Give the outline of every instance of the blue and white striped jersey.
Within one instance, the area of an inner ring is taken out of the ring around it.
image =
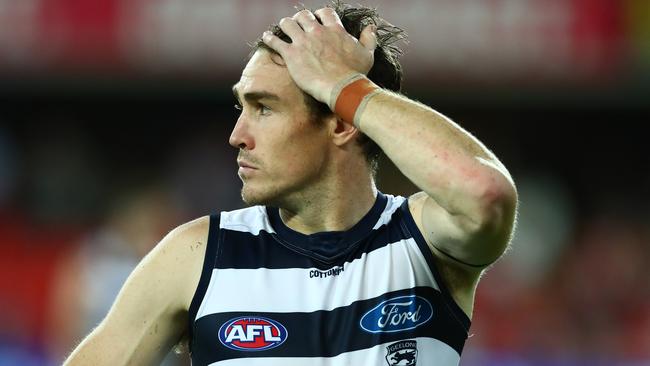
[[[433,263],[433,258],[409,211],[407,198],[379,193],[371,210],[352,228],[343,232],[324,232],[307,235],[292,230],[282,222],[277,208],[256,206],[211,216],[208,242],[202,275],[190,308],[190,347],[193,365],[280,365],[284,366],[305,365],[339,366],[350,365],[458,365],[471,321],[452,299]]]

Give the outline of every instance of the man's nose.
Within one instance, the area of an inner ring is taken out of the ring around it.
[[[240,149],[248,149],[250,150],[254,148],[254,140],[249,130],[248,125],[242,113],[239,117],[233,129],[229,139],[229,144],[234,147]]]

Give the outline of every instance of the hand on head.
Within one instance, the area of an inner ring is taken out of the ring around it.
[[[373,64],[374,59],[373,55],[377,44],[376,25],[368,25],[362,31],[358,40],[348,33],[345,29],[338,15],[334,9],[326,7],[313,12],[305,9],[300,11],[293,16],[281,19],[279,26],[284,33],[291,38],[291,43],[285,42],[270,32],[265,32],[262,38],[265,44],[277,52],[283,59],[294,82],[304,91],[323,103],[329,104],[331,92],[340,81],[358,73],[367,74]]]

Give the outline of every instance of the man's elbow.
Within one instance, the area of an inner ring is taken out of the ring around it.
[[[501,231],[501,229],[511,227],[514,221],[517,209],[518,201],[518,194],[515,186],[510,177],[502,174],[497,174],[496,176],[490,177],[489,181],[482,184],[477,195],[478,215],[477,224],[477,229],[484,231]]]
[[[478,241],[477,246],[482,248],[482,255],[492,261],[497,260],[504,252],[507,248],[513,234],[516,221],[518,202],[518,196],[515,185],[508,179],[504,178],[502,181],[493,185],[486,187],[479,199],[479,209],[472,229],[471,237]]]

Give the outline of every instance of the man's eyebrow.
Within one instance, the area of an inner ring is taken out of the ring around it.
[[[263,99],[266,99],[274,101],[279,101],[280,97],[276,94],[270,92],[264,91],[255,91],[251,92],[248,92],[243,95],[244,99],[249,102],[256,102]],[[237,85],[233,85],[232,89],[234,96],[238,102],[242,102],[241,101],[238,90],[237,89]]]

